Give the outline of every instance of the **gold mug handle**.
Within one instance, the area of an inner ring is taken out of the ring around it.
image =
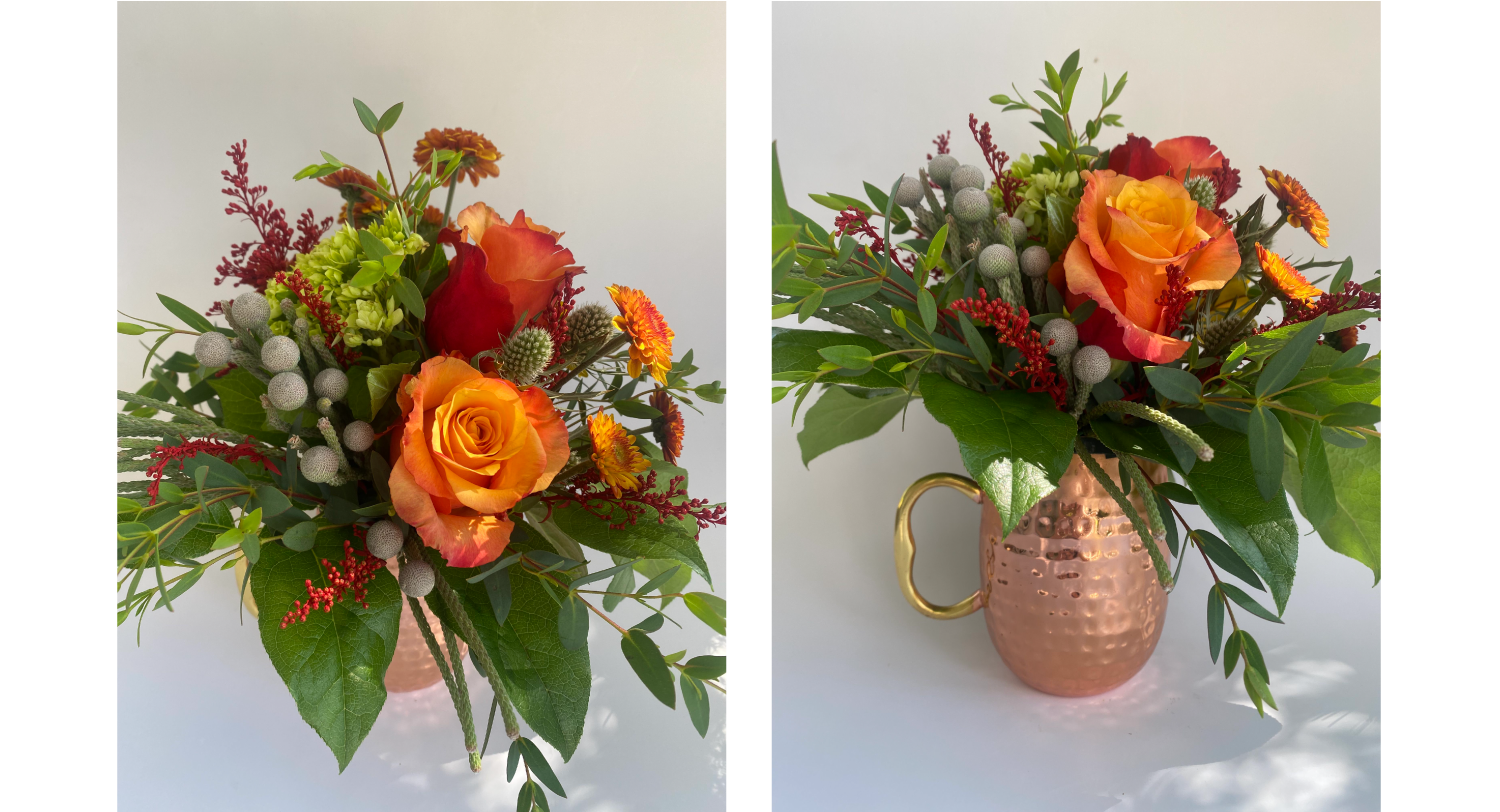
[[[931,603],[920,595],[914,582],[913,571],[915,544],[911,527],[911,512],[920,496],[933,488],[948,487],[958,490],[977,503],[982,502],[983,492],[974,480],[954,474],[938,473],[917,479],[902,495],[896,515],[894,549],[898,581],[903,594],[910,605],[923,615],[937,619],[953,619],[963,617],[979,610],[983,606],[982,590],[976,590],[971,596],[956,604],[945,606]]]

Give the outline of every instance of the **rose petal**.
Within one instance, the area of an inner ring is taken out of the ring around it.
[[[436,352],[461,352],[468,358],[500,345],[502,335],[509,335],[514,326],[516,311],[511,291],[491,278],[487,269],[488,261],[483,249],[466,243],[455,244],[456,255],[449,263],[449,275],[427,300],[426,334],[429,343]],[[509,229],[492,228],[487,233]]]
[[[1169,173],[1171,164],[1154,151],[1150,140],[1136,136],[1132,133],[1127,135],[1125,143],[1111,150],[1109,170],[1141,180]]]
[[[534,487],[534,492],[548,488],[557,473],[561,471],[570,456],[568,431],[562,417],[543,390],[536,387],[529,387],[521,392],[521,399],[525,405],[528,417],[539,436],[547,455],[547,462]]]
[[[1211,170],[1221,167],[1225,161],[1223,155],[1207,138],[1199,136],[1185,136],[1162,141],[1156,144],[1154,149],[1155,153],[1165,160],[1170,167],[1170,172],[1163,171],[1156,174],[1170,174],[1179,181],[1186,180],[1186,171],[1191,168],[1194,175],[1207,174]]]
[[[1080,240],[1076,240],[1070,245],[1064,260],[1068,288],[1071,292],[1088,296],[1099,304],[1095,316],[1106,311],[1121,331],[1123,348],[1133,357],[1125,360],[1145,359],[1159,364],[1174,360],[1187,350],[1188,342],[1160,335],[1142,327],[1125,314],[1127,310],[1143,311],[1155,306],[1153,321],[1159,319],[1160,308],[1143,296],[1145,292],[1128,286],[1124,290],[1125,308],[1119,307],[1091,259],[1090,253]],[[1111,348],[1101,343],[1108,352]]]
[[[1241,263],[1238,245],[1232,230],[1211,212],[1201,209],[1198,213],[1198,226],[1212,236],[1209,243],[1191,254],[1185,267],[1188,278],[1187,290],[1217,290],[1236,275]]]

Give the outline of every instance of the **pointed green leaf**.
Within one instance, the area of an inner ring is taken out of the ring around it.
[[[367,131],[373,134],[379,134],[379,120],[368,106],[356,97],[353,102],[360,121]]]
[[[1198,377],[1183,369],[1165,366],[1149,366],[1145,368],[1148,380],[1156,390],[1174,402],[1197,405],[1202,393],[1202,384]]]
[[[1221,647],[1223,624],[1225,614],[1224,603],[1216,585],[1210,588],[1208,598],[1208,630],[1211,660],[1217,662]]]
[[[157,296],[164,306],[191,328],[200,332],[215,332],[217,328],[203,316],[191,308],[163,294],[158,293]]]
[[[383,568],[376,571],[365,592],[363,604],[348,597],[334,604],[331,612],[311,611],[305,620],[281,627],[283,615],[294,607],[294,601],[307,599],[306,580],[317,586],[328,586],[327,572],[319,561],[342,559],[344,539],[354,539],[351,528],[330,528],[320,533],[312,553],[297,553],[274,544],[265,547],[251,579],[251,590],[259,609],[259,633],[270,659],[294,698],[300,714],[332,750],[342,772],[375,722],[386,698],[383,678],[396,647],[402,600],[395,579]]]
[[[1056,487],[1072,458],[1077,425],[1066,413],[1060,412],[1047,394],[1000,391],[984,395],[934,374],[925,374],[919,379],[923,400],[930,413],[953,432],[966,468],[999,510],[1005,534],[1011,532],[1027,510]]]
[[[1328,315],[1319,316],[1286,342],[1285,346],[1268,360],[1256,383],[1255,394],[1257,398],[1278,392],[1293,380],[1302,369],[1323,331]]]
[[[1275,623],[1284,623],[1278,616],[1262,606],[1247,594],[1231,583],[1222,583],[1218,586],[1229,598],[1246,610],[1257,616]]]
[[[708,699],[706,686],[685,671],[680,674],[680,681],[683,699],[693,725],[701,737],[706,737],[710,719],[710,707]]]
[[[1269,501],[1282,492],[1282,468],[1285,454],[1283,434],[1281,424],[1265,406],[1256,405],[1249,416],[1248,446],[1256,484],[1261,496]]]
[[[385,133],[392,129],[401,114],[404,103],[398,102],[382,114],[377,124],[377,127],[380,133]]]
[[[621,637],[621,645],[625,658],[637,675],[655,697],[665,705],[675,709],[676,696],[669,667],[665,662],[658,647],[643,630],[629,630]]]
[[[835,386],[827,389],[805,415],[803,427],[797,437],[805,467],[818,456],[839,446],[872,436],[899,414],[908,400],[908,396],[901,392],[873,397],[862,397],[843,387]]]

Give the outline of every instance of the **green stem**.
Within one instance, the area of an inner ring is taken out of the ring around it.
[[[521,735],[512,705],[500,680],[498,671],[459,598],[444,578],[440,576],[435,579],[435,588],[458,628],[459,635],[469,641],[484,673],[501,705],[502,714],[508,738],[514,739]],[[437,569],[429,553],[414,531],[408,531],[406,538],[406,553],[408,557],[426,561]]]
[[[480,772],[481,764],[473,720],[472,708],[461,656],[457,642],[450,627],[442,623],[443,633],[453,671],[456,688],[455,699],[461,701],[461,705],[458,709],[472,772]]]
[[[471,769],[477,772],[478,768],[474,761],[474,735],[471,708],[466,688],[461,691],[454,672],[459,672],[461,680],[462,664],[458,657],[451,633],[447,628],[443,629],[448,640],[452,669],[448,660],[444,657],[438,642],[425,616],[423,609],[416,598],[408,596],[409,608],[432,657],[437,665],[452,700],[464,734],[466,748],[471,756]]]
[[[1149,525],[1143,520],[1128,499],[1097,462],[1080,437],[1076,441],[1076,453],[1093,476],[1120,507],[1132,524],[1135,531],[1142,540],[1152,560],[1160,583],[1164,589],[1170,590],[1173,584],[1170,569],[1150,532]],[[1119,455],[1123,464],[1125,459],[1124,455]]]
[[[439,228],[447,227],[453,203],[458,182],[458,176],[456,173],[449,178],[448,191],[443,216],[443,222]]]

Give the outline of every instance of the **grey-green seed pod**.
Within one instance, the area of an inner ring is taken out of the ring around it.
[[[286,336],[272,335],[263,345],[261,351],[261,362],[265,369],[274,373],[286,372],[296,369],[301,359],[299,350],[294,339]]]
[[[314,392],[320,397],[325,397],[333,401],[341,401],[348,392],[348,379],[346,374],[341,370],[334,368],[329,368],[318,373],[314,380]]]
[[[896,204],[905,207],[911,207],[917,205],[922,199],[924,195],[920,180],[916,177],[908,175],[903,177],[897,190],[895,197]]]
[[[221,333],[214,331],[202,333],[196,340],[194,347],[194,355],[199,364],[206,368],[212,368],[221,367],[228,363],[232,347],[229,339]]]
[[[430,593],[435,585],[435,573],[431,566],[424,561],[409,560],[401,566],[398,580],[402,592],[410,597],[421,598]]]
[[[952,171],[949,183],[950,187],[955,190],[966,188],[983,189],[986,184],[984,172],[981,168],[971,165],[963,165]]]
[[[1022,272],[1028,277],[1034,279],[1045,277],[1050,269],[1052,262],[1050,255],[1046,248],[1038,245],[1025,248],[1021,253],[1020,262]]]
[[[1047,347],[1047,352],[1055,357],[1060,358],[1072,352],[1077,345],[1078,337],[1076,326],[1067,318],[1056,318],[1045,323],[1040,332],[1043,345]],[[1053,342],[1048,346],[1048,341]]]
[[[999,279],[1006,276],[1013,276],[1019,274],[1019,268],[1016,256],[1010,248],[1001,244],[993,244],[980,251],[977,263],[980,274],[989,279]]]
[[[267,393],[270,401],[275,408],[282,411],[293,411],[301,408],[305,405],[308,395],[308,388],[304,379],[296,372],[289,371],[279,373],[272,378],[269,384]]]
[[[1014,241],[1018,246],[1027,236],[1027,232],[1025,224],[1020,218],[1014,217],[1008,217],[1009,223],[1011,231],[1011,235]]]
[[[968,224],[979,223],[991,215],[991,203],[987,194],[976,188],[962,188],[954,196],[952,206],[954,217],[961,222]]]
[[[1080,347],[1074,355],[1073,368],[1075,377],[1082,385],[1091,386],[1105,380],[1108,376],[1111,369],[1110,355],[1102,348],[1094,345]]]
[[[302,453],[300,461],[300,469],[302,474],[309,482],[318,483],[325,483],[331,480],[338,472],[339,466],[337,456],[334,451],[326,446],[313,446]]]
[[[948,186],[953,173],[959,166],[959,162],[953,156],[944,154],[935,157],[928,163],[927,172],[932,180],[941,186]]]
[[[370,554],[385,561],[394,557],[401,551],[403,544],[402,531],[395,523],[389,520],[380,520],[371,525],[366,532],[366,545]]]
[[[374,444],[374,434],[372,426],[364,421],[353,421],[346,426],[342,434],[343,445],[354,453],[361,453],[367,450]]]
[[[612,317],[604,306],[596,303],[589,303],[577,308],[570,313],[567,319],[570,340],[576,344],[586,343],[606,335],[611,328]]]
[[[232,308],[234,319],[242,326],[248,329],[266,324],[270,314],[270,308],[263,294],[253,291],[248,291],[235,298]]]
[[[548,332],[540,328],[533,327],[520,330],[503,346],[501,354],[502,369],[505,376],[519,385],[527,385],[533,382],[544,369],[552,357],[554,349],[552,339]]]
[[[1183,185],[1195,202],[1202,208],[1213,210],[1217,203],[1217,190],[1211,178],[1205,175],[1195,175],[1187,180]]]

